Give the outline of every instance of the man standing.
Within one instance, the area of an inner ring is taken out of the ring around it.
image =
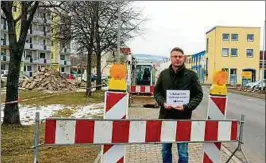
[[[193,71],[186,68],[184,64],[185,58],[183,50],[179,48],[175,48],[171,50],[171,65],[166,69],[161,72],[157,81],[155,88],[155,93],[154,95],[155,99],[160,106],[159,119],[191,119],[192,112],[201,102],[203,97],[203,93],[202,88],[198,80],[197,74]],[[166,95],[167,90],[186,90],[190,91],[189,96],[189,102],[181,105],[176,106],[170,105],[166,103]],[[179,159],[178,163],[188,163],[188,143],[178,143],[177,146]],[[163,163],[172,163],[172,143],[166,143],[162,145],[162,153]]]

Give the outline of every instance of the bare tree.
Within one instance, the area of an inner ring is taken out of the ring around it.
[[[97,76],[96,85],[101,85],[101,56],[102,52],[104,52],[116,49],[117,45],[118,11],[119,5],[121,8],[121,44],[124,44],[135,36],[141,34],[140,25],[146,20],[141,18],[141,12],[136,10],[131,4],[133,2],[127,2],[105,1],[96,1],[92,3],[92,11],[91,9],[92,14],[95,14],[95,28],[94,35],[95,39],[94,46],[94,51],[97,57]],[[101,89],[101,87],[97,87],[97,89]]]
[[[20,66],[21,61],[24,49],[24,47],[28,31],[38,7],[58,7],[64,2],[57,4],[59,3],[53,4],[52,2],[24,1],[1,1],[1,8],[4,14],[2,17],[7,21],[8,29],[9,46],[10,54],[9,70],[8,73],[7,82],[6,103],[4,110],[4,119],[3,124],[8,124],[21,125],[20,120],[18,103],[16,102],[18,99],[18,86]]]
[[[131,2],[122,2],[124,3],[113,1],[74,1],[65,3],[64,10],[71,15],[71,20],[70,25],[66,25],[64,26],[71,30],[71,37],[67,37],[67,34],[61,32],[60,36],[61,35],[66,35],[65,40],[72,38],[78,45],[78,54],[87,54],[87,90],[86,95],[90,96],[91,78],[92,56],[96,55],[97,59],[97,80],[96,84],[99,85],[101,84],[101,56],[102,52],[104,52],[116,49],[117,45],[117,41],[118,7],[120,4],[122,12],[121,19],[122,17],[121,30],[121,44],[123,44],[127,41],[134,37],[134,34],[140,34],[140,30],[139,26],[144,20],[141,19],[141,12],[137,11],[131,6]],[[62,15],[62,10],[57,13]],[[100,87],[96,88],[100,90]]]

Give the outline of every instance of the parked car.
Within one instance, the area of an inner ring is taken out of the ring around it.
[[[266,80],[264,80],[264,81],[261,85],[261,81],[260,83],[256,85],[254,89],[259,90],[263,90],[261,89],[262,87],[264,91],[265,90],[266,82]]]
[[[248,88],[253,89],[257,87],[255,86],[261,85],[262,80],[258,80],[259,81],[247,83],[245,86],[245,88]],[[263,79],[264,83],[265,81],[265,79]]]

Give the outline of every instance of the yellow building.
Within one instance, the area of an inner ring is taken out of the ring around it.
[[[239,27],[217,26],[206,32],[206,79],[206,83],[211,84],[214,72],[220,70],[225,69],[228,73],[228,84],[234,85],[237,84],[244,84],[250,81],[255,81],[259,79],[259,70],[260,38],[260,27]],[[241,76],[245,74],[245,77]]]

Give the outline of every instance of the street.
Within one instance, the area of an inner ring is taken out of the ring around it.
[[[241,114],[244,114],[246,117],[246,122],[244,128],[244,143],[243,147],[246,154],[250,162],[255,163],[264,163],[265,157],[265,100],[241,95],[238,94],[228,93],[228,97],[229,97],[228,101],[227,110],[227,119],[240,119]],[[203,87],[204,95],[202,102],[199,107],[195,111],[196,115],[201,118],[206,118],[208,103],[209,87]],[[236,144],[228,144],[230,150],[234,150],[236,148]]]

